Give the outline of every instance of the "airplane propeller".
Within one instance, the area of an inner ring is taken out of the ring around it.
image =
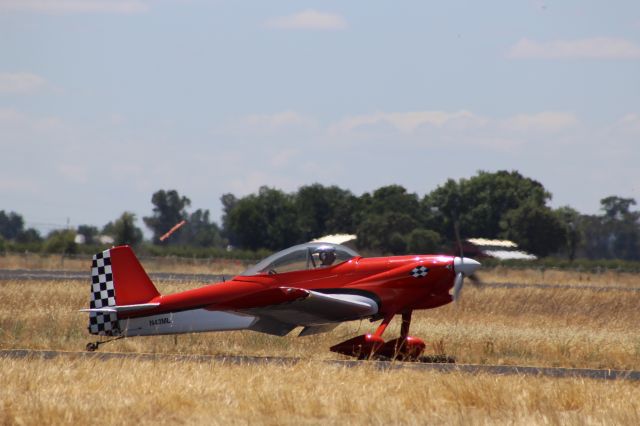
[[[454,301],[458,300],[463,286],[465,277],[469,277],[475,285],[479,285],[480,281],[475,277],[473,276],[474,272],[482,265],[480,263],[470,258],[460,257],[454,257],[454,270],[456,274],[454,283],[453,296]]]
[[[475,274],[475,271],[479,268],[481,264],[473,259],[464,257],[463,245],[460,237],[459,226],[457,219],[454,222],[454,230],[458,247],[460,251],[460,257],[454,257],[454,270],[456,274],[453,290],[453,298],[454,302],[458,302],[464,282],[464,278],[466,277],[470,279],[472,284],[476,287],[481,287],[483,283],[481,281]]]
[[[462,272],[458,272],[460,273],[457,273],[455,278],[453,292],[453,301],[456,302],[459,300],[460,292],[462,288],[464,279],[464,275]]]

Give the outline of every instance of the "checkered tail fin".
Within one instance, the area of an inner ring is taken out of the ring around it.
[[[106,250],[93,256],[91,275],[90,309],[98,309],[126,305],[144,304],[160,295],[137,259],[129,246],[121,246]],[[93,334],[111,336],[118,336],[121,332],[118,316],[114,308],[114,312],[89,312],[89,332]]]

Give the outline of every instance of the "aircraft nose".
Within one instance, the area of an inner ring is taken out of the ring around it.
[[[462,272],[466,276],[470,276],[482,265],[478,262],[470,258],[462,257],[454,257],[454,270],[456,274]]]

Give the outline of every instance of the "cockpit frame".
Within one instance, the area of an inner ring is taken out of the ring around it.
[[[360,256],[358,253],[348,247],[338,244],[319,242],[299,244],[271,255],[256,264],[240,274],[243,276],[249,276],[261,274],[272,274],[315,269],[322,267],[331,267]],[[330,250],[334,252],[336,256],[335,261],[330,265],[321,265],[319,258],[319,253],[324,250]]]

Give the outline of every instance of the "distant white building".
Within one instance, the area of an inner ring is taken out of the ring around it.
[[[115,243],[115,239],[112,237],[108,235],[99,235],[97,238],[100,243],[106,245],[110,245]]]
[[[100,235],[96,237],[96,239],[100,244],[106,245],[110,245],[114,244],[115,241],[113,237],[106,235]],[[76,234],[74,238],[75,243],[78,244],[85,244],[86,242],[86,238],[84,235],[80,234]]]
[[[357,238],[356,235],[348,234],[334,234],[320,237],[309,242],[321,242],[337,244],[344,244],[353,241]]]
[[[519,249],[516,243],[508,240],[498,240],[479,238],[470,238],[465,241],[464,248],[465,255],[480,257],[484,256],[504,260],[509,260],[513,259],[522,260],[534,260],[538,257]]]

